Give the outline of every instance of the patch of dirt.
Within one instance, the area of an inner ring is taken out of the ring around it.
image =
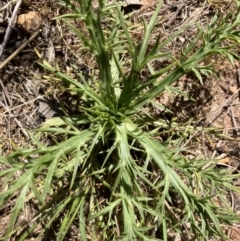
[[[61,105],[74,114],[74,107],[70,108],[71,99],[63,93],[59,94],[54,87],[55,83],[53,77],[48,75],[38,64],[39,57],[46,59],[51,65],[58,65],[61,70],[74,75],[71,65],[76,64],[81,71],[88,74],[95,71],[95,67],[89,56],[79,58],[78,53],[79,43],[75,36],[62,24],[51,19],[67,11],[63,6],[59,6],[55,0],[37,1],[24,1],[17,15],[35,12],[42,17],[41,33],[0,70],[0,148],[1,154],[8,154],[16,147],[25,147],[29,145],[28,129],[37,128],[45,119],[62,114]],[[164,95],[164,104],[175,103],[172,107],[179,118],[186,122],[195,118],[197,126],[219,128],[219,135],[201,133],[202,143],[193,145],[200,157],[221,159],[223,168],[230,166],[238,170],[239,166],[240,138],[240,63],[236,62],[234,66],[230,65],[225,59],[221,60],[212,59],[216,62],[217,77],[205,77],[203,86],[192,76],[186,76],[179,81],[178,85],[192,97],[194,101],[180,98],[173,101],[170,96]],[[170,1],[165,0],[161,11],[162,21],[156,31],[161,33],[164,40],[182,26],[191,22],[197,22],[202,25],[206,25],[216,13],[223,14],[232,7],[231,1],[197,0]],[[32,29],[31,23],[27,25],[23,24],[15,25],[4,49],[3,54],[0,58],[0,64],[15,52],[37,29]],[[183,45],[189,43],[198,30],[193,26],[189,31],[177,38],[174,44],[168,47],[176,52],[180,52]],[[156,6],[156,0],[143,0],[141,9],[137,11],[135,17],[142,13],[144,17],[149,18]],[[0,11],[0,42],[3,41],[7,26],[5,19],[11,17],[12,8],[5,11]],[[0,226],[0,238],[9,220],[8,211],[11,207],[2,207],[1,211]],[[232,239],[239,240],[240,227],[235,226],[227,233]],[[240,197],[232,195],[233,210],[240,213]],[[73,232],[75,237],[67,240],[80,240],[76,230]],[[8,2],[0,0],[0,8],[4,8]],[[240,181],[236,179],[236,186],[240,185]],[[29,216],[25,215],[24,219],[28,220]],[[33,208],[29,207],[30,213]],[[63,98],[67,100],[64,104]]]

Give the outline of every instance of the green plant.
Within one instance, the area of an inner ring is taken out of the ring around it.
[[[238,12],[228,15],[222,20],[215,16],[206,29],[199,27],[199,33],[194,39],[182,52],[181,56],[177,59],[169,52],[161,52],[171,41],[188,28],[182,29],[160,43],[160,35],[156,39],[155,43],[150,49],[149,44],[162,2],[161,0],[149,22],[144,24],[144,34],[142,43],[135,43],[131,36],[125,17],[121,11],[121,6],[115,4],[106,6],[104,0],[99,0],[99,8],[97,12],[92,9],[91,1],[79,0],[74,3],[63,1],[73,12],[56,18],[63,20],[84,44],[95,56],[100,75],[93,77],[92,86],[83,74],[78,73],[78,81],[54,68],[44,61],[43,66],[65,84],[67,92],[76,94],[83,104],[79,108],[79,115],[56,117],[45,122],[36,134],[30,134],[36,148],[20,149],[0,159],[7,168],[0,171],[0,176],[5,178],[5,189],[0,194],[0,204],[4,205],[17,192],[18,197],[15,205],[11,211],[12,215],[4,238],[7,239],[17,231],[14,227],[16,221],[26,202],[33,200],[39,209],[30,226],[19,233],[18,240],[24,240],[36,227],[38,223],[44,223],[44,227],[39,234],[40,237],[54,225],[58,228],[56,232],[57,240],[64,240],[72,224],[79,226],[80,240],[162,240],[167,240],[167,229],[171,229],[192,240],[204,240],[211,236],[225,237],[221,225],[239,221],[238,217],[232,212],[225,199],[226,190],[238,190],[230,182],[239,176],[224,171],[217,171],[214,163],[207,169],[203,168],[210,160],[190,160],[179,153],[177,140],[171,146],[155,138],[161,135],[161,130],[167,130],[168,124],[161,120],[154,118],[145,108],[151,103],[159,104],[153,99],[158,96],[173,83],[188,72],[194,72],[201,82],[203,74],[214,73],[210,66],[201,66],[201,62],[212,54],[226,55],[231,62],[239,57],[231,51],[239,42],[240,7],[238,3]],[[171,60],[168,66],[160,70],[154,70],[150,63],[166,56]],[[88,35],[84,34],[74,26],[73,20],[84,22]],[[170,206],[174,203],[174,194],[179,200],[181,210]],[[142,81],[140,71],[147,68],[150,74]],[[18,179],[13,180],[14,175],[21,170],[21,174]],[[222,200],[222,207],[216,205],[216,199]],[[44,145],[43,137],[52,138]],[[225,40],[231,41],[229,45],[224,45]]]

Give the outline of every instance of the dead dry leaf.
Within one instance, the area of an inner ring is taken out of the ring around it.
[[[229,234],[230,232],[230,238],[235,241],[239,241],[240,239],[240,230],[238,228],[232,227],[234,228],[230,228]]]
[[[51,118],[55,116],[59,116],[63,114],[62,110],[61,110],[60,106],[59,106],[51,101],[45,98],[38,99],[39,107],[38,111],[40,115],[47,119]]]
[[[217,164],[230,164],[230,158],[228,157],[224,157],[226,158],[223,158],[219,160],[218,160]]]

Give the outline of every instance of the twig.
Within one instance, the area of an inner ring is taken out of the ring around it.
[[[205,158],[207,158],[207,154],[205,144],[205,134],[203,130],[201,137],[201,141],[203,148],[204,159]]]
[[[164,203],[166,206],[169,212],[170,210],[171,213],[178,222],[181,223],[181,221],[179,217],[175,214],[171,207],[165,199]],[[182,225],[184,228],[187,234],[189,239],[190,239],[191,235],[190,234],[187,226],[186,223],[182,223]]]
[[[26,105],[30,103],[32,103],[39,99],[43,98],[43,96],[39,96],[34,99],[26,102],[24,102],[24,103],[14,107],[10,109],[9,110],[9,111],[6,111],[0,114],[1,115],[3,115],[9,112],[10,111],[17,109],[18,108]]]
[[[11,99],[6,88],[5,87],[1,79],[0,80],[0,84],[2,88],[2,90],[5,95],[9,105],[10,105],[11,108],[12,106]]]
[[[215,149],[212,154],[211,159],[214,159],[217,153],[216,149],[220,147],[222,145],[223,141],[221,140],[219,140],[215,148]],[[225,133],[225,130],[224,131]]]
[[[183,4],[179,6],[178,7],[175,13],[171,19],[164,25],[169,28],[176,19],[181,11],[185,5],[186,4]]]
[[[205,122],[205,126],[207,126],[213,122],[222,112],[224,107],[228,106],[239,94],[240,88],[236,91],[236,92],[220,105],[217,110],[210,114]]]
[[[26,138],[27,141],[29,138],[29,136],[25,129],[23,127],[21,123],[15,118],[14,119],[15,122],[21,130],[23,134]]]
[[[117,218],[116,214],[114,217],[115,221],[116,227],[117,236],[120,237],[120,230]]]
[[[237,71],[237,79],[236,77],[237,81],[237,87],[240,88],[240,68],[238,68]],[[240,91],[238,97],[240,101]]]
[[[42,30],[39,30],[37,31],[27,40],[16,50],[4,61],[0,64],[0,70],[5,67],[5,65],[9,62],[18,54],[29,44],[32,40],[38,36],[41,31]]]
[[[236,118],[231,104],[230,109],[231,117],[234,129],[235,134],[237,135],[238,134],[238,130],[239,130],[238,126],[236,122],[236,121],[235,117]]]
[[[8,26],[5,34],[4,39],[0,47],[0,57],[1,57],[6,44],[7,44],[7,42],[10,36],[13,26],[14,26],[17,15],[18,10],[22,2],[22,0],[18,0],[15,6],[14,10],[12,14],[12,16],[9,20]]]
[[[17,1],[15,0],[13,0],[9,2],[3,6],[0,10],[1,13],[3,11],[7,8],[9,8],[7,7],[15,2]]]
[[[214,159],[217,153],[217,149],[221,147],[223,143],[223,140],[219,140],[217,144],[216,145],[215,149],[212,154],[211,159]],[[227,129],[225,127],[222,133],[222,135],[227,135],[228,133]]]

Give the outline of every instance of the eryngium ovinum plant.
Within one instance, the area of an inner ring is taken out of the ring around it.
[[[79,234],[78,240],[84,241],[91,240],[168,240],[169,232],[181,235],[182,240],[206,240],[213,235],[219,239],[225,235],[224,227],[232,222],[237,222],[238,218],[232,211],[225,197],[228,191],[236,190],[231,183],[237,176],[230,173],[226,169],[218,170],[213,162],[205,169],[210,160],[190,160],[182,155],[177,147],[161,141],[161,130],[166,130],[168,124],[162,120],[156,119],[147,111],[147,107],[158,96],[173,83],[188,72],[194,72],[200,81],[203,74],[211,73],[211,67],[200,65],[205,59],[214,54],[226,56],[231,62],[239,56],[230,51],[240,42],[238,26],[240,22],[239,2],[237,11],[220,20],[216,15],[205,28],[198,27],[198,34],[182,51],[181,56],[177,59],[169,52],[163,51],[186,27],[160,42],[161,35],[153,41],[151,37],[156,23],[160,21],[158,14],[162,5],[161,0],[149,21],[143,21],[144,28],[142,42],[137,42],[132,37],[131,30],[120,5],[106,3],[99,0],[99,9],[94,12],[90,0],[66,1],[60,2],[69,8],[71,13],[55,18],[65,22],[82,42],[84,46],[95,57],[99,72],[96,76],[83,76],[79,70],[78,78],[74,79],[43,61],[42,65],[56,77],[59,82],[64,82],[67,91],[80,99],[79,114],[72,116],[66,115],[48,120],[31,136],[36,148],[17,150],[7,156],[0,158],[6,168],[0,171],[0,175],[4,181],[0,197],[1,206],[15,198],[15,203],[11,210],[11,217],[3,239],[7,240],[10,236],[17,235],[17,240],[25,240],[35,233],[42,240],[54,232],[55,240],[67,240],[65,235],[70,235],[74,226]],[[28,205],[33,205],[37,211],[29,223],[20,227],[15,224]],[[169,58],[169,65],[160,69],[154,69],[150,63],[165,57]],[[85,30],[75,27],[74,20],[85,24]],[[144,81],[139,72],[148,69],[148,76]],[[37,228],[41,223],[41,230]]]

